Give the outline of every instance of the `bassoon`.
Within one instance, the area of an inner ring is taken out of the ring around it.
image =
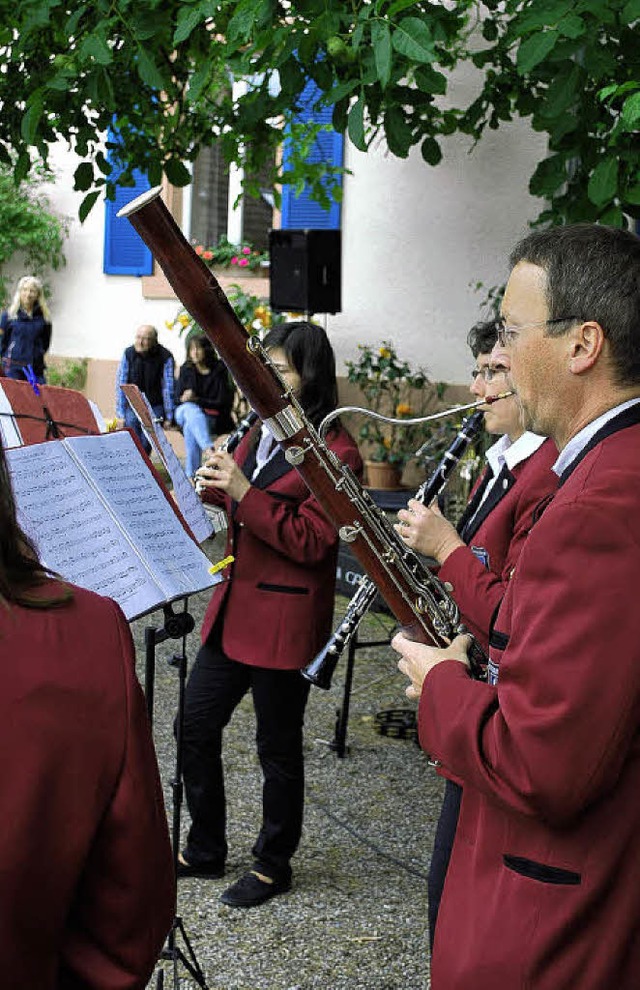
[[[189,244],[160,197],[159,186],[138,197],[119,212],[119,217],[127,217],[154,255],[180,301],[211,340],[247,400],[283,448],[287,461],[294,466],[373,582],[401,626],[413,639],[437,647],[446,646],[461,628],[458,607],[439,580],[404,543],[350,469],[339,461],[307,418],[299,402],[278,373],[257,336],[250,336],[234,311],[214,275]],[[468,652],[472,670],[481,671],[487,659],[476,642]]]
[[[356,633],[361,621],[373,604],[378,592],[376,585],[369,577],[364,576],[360,580],[356,591],[348,604],[341,622],[323,648],[302,672],[303,676],[316,686],[326,690],[330,688],[334,671],[341,657]],[[429,477],[416,491],[413,499],[428,506],[442,492],[455,468],[470,444],[475,441],[483,426],[484,413],[479,410],[464,419],[454,439]]]

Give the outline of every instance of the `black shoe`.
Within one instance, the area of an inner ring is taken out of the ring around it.
[[[199,863],[190,863],[183,861],[179,858],[177,865],[177,878],[205,878],[218,879],[223,877],[225,872],[225,867],[224,862],[214,861]],[[182,859],[185,858],[181,853]]]
[[[220,895],[220,901],[227,905],[235,907],[250,907],[259,905],[277,895],[287,892],[291,887],[291,881],[278,881],[266,882],[260,879],[255,871],[249,871]]]

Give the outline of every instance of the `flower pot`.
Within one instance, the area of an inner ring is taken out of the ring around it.
[[[401,484],[402,467],[386,462],[380,462],[367,460],[365,463],[368,486],[374,489],[390,490],[402,488]]]

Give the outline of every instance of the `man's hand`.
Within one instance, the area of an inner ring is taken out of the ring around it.
[[[196,472],[196,476],[202,488],[212,487],[223,490],[235,501],[240,502],[246,493],[251,487],[250,483],[231,456],[226,452],[214,450],[207,458],[204,464]]]
[[[456,548],[465,545],[452,525],[442,514],[435,503],[428,507],[414,499],[408,501],[408,507],[398,512],[399,523],[394,524],[395,530],[407,545],[425,555],[434,558],[441,565]]]
[[[456,637],[449,646],[443,649],[436,648],[408,639],[400,632],[394,636],[391,642],[392,648],[401,655],[397,668],[410,679],[411,683],[405,692],[409,699],[419,699],[426,676],[434,667],[446,660],[456,660],[469,667],[467,652],[472,638],[465,634]]]

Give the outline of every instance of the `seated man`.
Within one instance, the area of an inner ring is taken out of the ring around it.
[[[172,424],[174,413],[174,360],[170,351],[158,343],[158,335],[155,327],[148,325],[141,325],[136,331],[133,345],[126,348],[121,359],[116,378],[116,414],[120,425],[132,429],[139,438],[144,450],[149,453],[151,448],[137,417],[127,402],[120,386],[124,384],[135,384],[146,397],[152,408],[155,417],[166,426]]]

